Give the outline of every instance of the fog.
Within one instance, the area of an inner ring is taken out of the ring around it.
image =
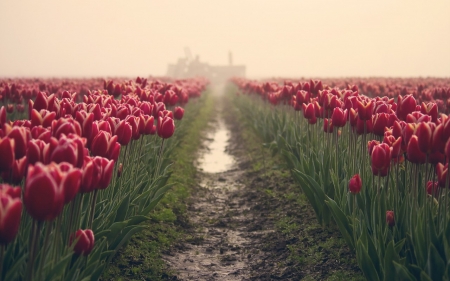
[[[228,64],[228,53],[232,51],[234,64],[245,64],[247,77],[256,78],[277,76],[292,77],[394,76],[437,76],[450,77],[450,0],[429,1],[407,0],[372,0],[256,1],[244,0],[212,1],[200,0],[178,1],[161,1],[139,0],[128,1],[100,0],[57,1],[53,0],[1,0],[0,5],[0,77],[21,76],[65,76],[87,77],[94,76],[142,76],[166,74],[168,63],[175,63],[178,58],[185,56],[184,49],[188,46],[194,56],[199,55],[201,61],[215,65]]]

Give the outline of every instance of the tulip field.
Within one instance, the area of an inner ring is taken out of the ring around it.
[[[150,214],[173,184],[169,180],[173,170],[172,152],[183,139],[190,126],[184,115],[198,116],[201,100],[209,82],[202,78],[178,80],[167,78],[139,78],[133,79],[0,79],[0,280],[98,280],[107,266],[136,233],[143,230]],[[348,247],[355,253],[358,265],[367,280],[450,280],[450,175],[448,171],[450,150],[450,78],[358,78],[313,80],[273,79],[259,81],[233,77],[226,88],[232,93],[232,103],[253,129],[259,134],[264,146],[282,157],[297,185],[306,198],[323,228],[337,228]]]
[[[131,236],[144,228],[140,223],[148,220],[148,215],[171,186],[167,182],[172,172],[170,154],[186,129],[181,121],[192,100],[198,99],[209,82],[201,78],[182,80],[139,78],[133,80],[121,79],[110,80],[96,79],[0,79],[0,280],[97,280],[107,264],[122,246],[128,242]]]
[[[450,95],[450,79],[427,78],[399,79],[370,78],[360,79],[289,80],[277,79],[257,81],[240,78],[234,78],[230,87],[235,92],[234,103],[245,116],[248,124],[258,130],[267,147],[284,157],[293,177],[301,188],[315,212],[318,221],[325,227],[337,226],[349,247],[354,250],[359,267],[368,280],[450,280],[450,200],[448,164],[450,157]]]

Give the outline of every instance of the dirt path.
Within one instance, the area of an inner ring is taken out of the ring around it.
[[[217,119],[213,124],[214,129],[206,139],[198,164],[198,185],[194,190],[188,208],[189,227],[186,238],[170,250],[163,258],[171,270],[176,273],[169,280],[299,280],[305,278],[312,278],[304,280],[324,280],[335,272],[345,270],[358,275],[358,268],[348,260],[352,255],[345,245],[334,243],[339,235],[336,231],[323,230],[315,221],[315,216],[289,175],[276,171],[268,173],[266,167],[255,168],[256,162],[261,163],[262,156],[260,149],[245,147],[242,134],[242,128],[233,114],[222,114],[225,108],[230,108],[219,99]],[[344,273],[343,278],[349,277]]]

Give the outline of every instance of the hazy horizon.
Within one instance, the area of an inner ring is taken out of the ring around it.
[[[33,1],[29,0],[17,1],[8,0],[0,2],[0,77],[109,77],[162,76],[166,74],[168,64],[185,57],[184,48],[189,47],[193,56],[199,55],[201,61],[214,65],[228,65],[228,52],[232,51],[234,64],[246,65],[246,76],[250,78],[279,77],[295,78],[308,77],[450,77],[450,1],[439,0],[425,3],[417,0],[382,1],[333,0],[303,1],[208,1],[204,0],[155,2],[142,0],[128,1],[85,0],[69,2],[51,0]]]

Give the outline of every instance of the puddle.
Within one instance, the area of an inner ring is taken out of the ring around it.
[[[200,159],[198,161],[199,163],[198,168],[207,173],[217,173],[224,172],[232,168],[234,164],[234,159],[231,155],[226,152],[226,148],[228,144],[230,137],[230,131],[226,127],[222,119],[220,117],[219,122],[215,123],[216,127],[214,131],[210,132],[207,137],[209,141],[206,143],[207,149]]]

